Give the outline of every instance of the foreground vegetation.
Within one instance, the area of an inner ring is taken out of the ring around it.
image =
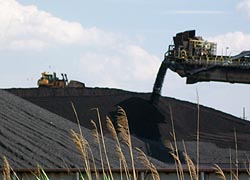
[[[110,133],[116,144],[116,153],[119,160],[120,168],[120,179],[133,180],[138,180],[135,164],[135,158],[139,159],[148,171],[150,175],[148,178],[155,180],[160,180],[160,176],[155,165],[151,162],[146,154],[139,148],[134,149],[132,144],[127,116],[123,108],[118,106],[116,112],[117,129],[114,125],[109,117],[106,117],[106,124]],[[71,136],[83,160],[83,166],[85,173],[80,175],[82,180],[90,180],[94,179],[99,180],[103,179],[106,180],[113,180],[118,179],[114,177],[106,146],[100,114],[98,108],[94,109],[96,111],[98,119],[97,118],[98,125],[92,120],[91,122],[93,126],[93,136],[98,147],[101,166],[101,171],[97,168],[96,159],[93,154],[92,149],[87,139],[83,135],[78,116],[73,104],[71,104],[75,113],[79,128],[79,133],[71,129]],[[170,149],[170,153],[173,158],[175,163],[176,175],[178,180],[185,180],[184,165],[188,170],[188,179],[195,180],[199,180],[199,102],[197,108],[198,109],[197,122],[197,151],[196,164],[192,161],[187,152],[184,140],[183,145],[184,150],[183,155],[185,159],[184,164],[180,159],[180,152],[178,149],[174,125],[174,119],[172,113],[171,107],[169,107],[171,116],[172,130],[171,134],[173,139],[165,142],[166,146]],[[4,180],[19,179],[18,175],[13,170],[10,166],[6,157],[4,157],[4,169],[3,174]],[[230,164],[232,164],[236,167],[234,170],[230,167],[230,179],[238,180],[239,178],[237,152],[237,135],[234,131],[235,141],[236,157],[235,162],[232,162],[230,150]],[[33,173],[35,178],[38,180],[49,180],[49,178],[43,169],[38,164],[37,171]],[[214,167],[214,172],[217,174],[218,178],[226,180],[225,174],[219,165],[215,164]],[[125,158],[123,146],[125,145],[129,151],[129,161]],[[137,151],[137,157],[134,157],[134,151]],[[250,171],[246,168],[246,172],[250,175]]]

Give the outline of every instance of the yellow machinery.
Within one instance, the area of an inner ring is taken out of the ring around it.
[[[56,77],[56,73],[50,74],[46,72],[44,72],[43,71],[42,76],[38,81],[38,86],[41,87],[48,87],[63,88],[67,86],[68,82],[67,75],[65,74],[60,74],[62,75],[62,79],[58,79],[60,78]]]
[[[193,84],[198,82],[215,81],[222,82],[239,83],[243,83],[250,84],[250,50],[242,52],[234,56],[220,55],[219,57],[216,53],[217,48],[217,44],[213,42],[209,42],[205,40],[201,37],[195,35],[195,30],[186,31],[178,33],[173,37],[174,45],[169,45],[169,50],[164,54],[164,59],[159,69],[155,82],[153,90],[151,97],[151,103],[157,104],[160,96],[163,83],[167,70],[169,69],[177,73],[182,77],[186,77],[186,84]]]

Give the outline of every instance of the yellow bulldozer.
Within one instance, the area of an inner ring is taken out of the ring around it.
[[[68,80],[67,75],[62,73],[61,76],[62,74],[62,79],[60,79],[57,77],[55,72],[52,74],[45,72],[44,73],[43,71],[42,76],[38,81],[37,83],[39,87],[46,87],[63,88],[67,86],[68,82]]]

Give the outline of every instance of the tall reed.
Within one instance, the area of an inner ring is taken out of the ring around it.
[[[249,158],[247,158],[247,162],[245,162],[245,168],[248,175],[250,176],[250,163]]]
[[[116,142],[117,153],[121,164],[119,165],[122,165],[125,171],[126,176],[127,180],[131,179],[130,177],[130,173],[129,173],[127,164],[126,160],[122,151],[121,144],[120,144],[118,136],[114,126],[110,118],[107,115],[106,120],[107,127],[113,138]],[[122,167],[120,167],[120,168],[121,178],[122,176]]]
[[[175,132],[174,121],[172,109],[170,105],[169,106],[170,115],[171,121],[172,130],[171,134],[173,138],[174,143],[174,147],[170,142],[170,144],[166,144],[168,145],[170,150],[171,150],[170,153],[175,161],[176,168],[177,174],[177,176],[178,180],[184,180],[184,176],[183,169],[180,159],[179,152],[177,144],[176,134]]]
[[[104,177],[106,177],[106,173],[105,171],[103,159],[102,152],[101,142],[100,141],[99,134],[96,123],[92,120],[91,121],[92,125],[94,126],[93,133],[94,138],[96,143],[97,143],[99,151],[99,155],[101,163],[102,172]]]
[[[186,147],[184,141],[183,142],[183,146],[184,150],[183,154],[185,158],[186,163],[188,168],[190,178],[191,180],[195,179],[193,180],[198,180],[198,178],[196,168],[192,160],[188,154],[187,153]]]
[[[197,139],[197,143],[196,156],[197,165],[196,163],[197,177],[198,180],[199,178],[199,163],[200,153],[199,155],[200,151],[199,147],[200,137],[200,109],[199,98],[199,94],[197,89],[196,89],[197,105],[197,137],[196,135]]]
[[[121,134],[122,139],[128,147],[130,152],[131,163],[133,174],[133,179],[136,180],[137,178],[136,172],[135,169],[134,159],[133,150],[132,146],[130,133],[128,121],[126,113],[122,107],[120,106],[118,106],[116,110],[116,118],[118,126],[118,130]]]
[[[235,161],[236,171],[234,175],[234,179],[237,180],[238,180],[239,176],[238,167],[239,167],[238,164],[239,164],[238,159],[238,149],[237,138],[237,134],[235,129],[234,130],[235,147]]]
[[[50,180],[48,176],[44,170],[44,169],[41,168],[39,164],[37,164],[37,173],[33,173],[36,179],[37,180]]]
[[[71,132],[72,138],[75,144],[83,159],[84,164],[84,168],[87,176],[89,180],[93,179],[92,178],[90,163],[88,153],[88,143],[86,139],[82,136],[79,134],[78,134],[73,130],[71,130]]]
[[[3,159],[4,161],[4,165],[3,176],[4,180],[11,180],[11,175],[10,166],[8,161],[6,157],[4,155]]]
[[[87,175],[89,179],[89,180],[93,179],[92,178],[91,168],[89,158],[89,153],[90,153],[92,160],[94,168],[96,179],[99,179],[99,175],[97,171],[97,170],[93,153],[91,148],[88,142],[84,137],[82,131],[79,118],[78,119],[78,115],[74,105],[72,101],[71,104],[77,121],[78,127],[80,133],[78,134],[73,130],[71,130],[72,139],[76,145],[76,146],[81,154],[84,161],[85,166],[84,167]]]
[[[235,149],[235,160],[234,164],[235,168],[234,172],[232,166],[233,165],[232,156],[231,147],[229,150],[230,172],[230,180],[239,180],[239,168],[238,151],[237,134],[235,129],[234,128],[234,133]],[[220,165],[215,164],[215,172],[218,176],[218,177],[222,179],[226,179],[224,173],[220,167],[218,166]],[[247,172],[249,176],[250,174],[250,170],[249,172],[247,168],[246,167],[246,172]]]
[[[101,120],[100,113],[98,108],[93,108],[96,110],[98,119],[100,132],[101,136],[102,145],[103,147],[106,160],[108,167],[109,173],[111,180],[114,180],[110,164],[106,148],[106,146],[104,136],[102,128],[103,130],[103,128]]]
[[[230,167],[230,180],[233,180],[233,176],[232,165],[232,156],[231,147],[229,150],[229,157],[230,155],[229,159],[230,157],[230,163],[229,161]]]
[[[153,179],[154,180],[160,180],[160,177],[156,167],[150,162],[147,156],[141,149],[137,148],[136,148],[139,153],[139,157],[138,157],[141,161],[146,167],[147,168],[149,169],[152,175]]]
[[[3,179],[6,180],[10,180],[14,179],[16,180],[20,180],[20,179],[17,175],[16,173],[9,164],[9,163],[6,157],[4,155],[3,157],[4,162],[3,175]],[[12,175],[13,173],[13,177]]]
[[[220,167],[219,165],[215,164],[214,166],[216,167],[214,168],[215,170],[216,175],[217,173],[218,178],[225,180],[226,180],[225,174],[224,173]]]

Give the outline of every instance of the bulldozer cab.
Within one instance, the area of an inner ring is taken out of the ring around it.
[[[45,72],[43,73],[42,74],[42,79],[46,79],[51,82],[53,80],[53,76],[52,75]]]

